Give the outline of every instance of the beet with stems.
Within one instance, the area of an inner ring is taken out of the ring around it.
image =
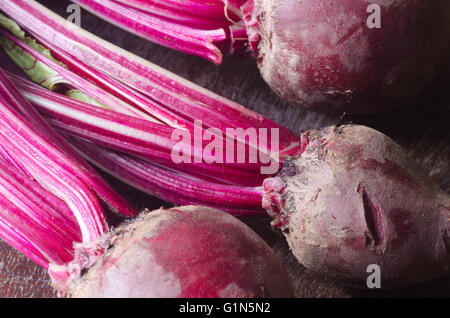
[[[307,133],[310,142],[303,154],[291,160],[276,178],[266,180],[264,202],[270,214],[275,218],[274,222],[282,228],[297,259],[308,268],[354,286],[366,287],[367,267],[372,264],[380,265],[381,272],[381,283],[383,288],[393,288],[415,284],[436,278],[449,272],[450,262],[450,196],[429,179],[400,146],[383,134],[364,126],[346,125],[341,127],[332,127]]]
[[[450,4],[447,0],[401,0],[397,1],[383,0],[372,1],[356,0],[339,1],[331,0],[306,0],[302,1],[280,0],[220,0],[210,1],[206,4],[196,1],[187,2],[175,0],[162,4],[158,1],[149,1],[75,0],[84,8],[104,19],[141,37],[177,50],[200,56],[219,64],[222,59],[222,53],[232,53],[246,51],[256,57],[262,76],[272,89],[283,98],[304,107],[328,111],[361,114],[390,111],[410,104],[436,87],[447,82],[450,71]]]
[[[192,206],[187,206],[142,213],[137,219],[120,227],[105,235],[100,244],[109,244],[107,251],[69,291],[71,297],[166,297],[174,298],[199,297],[229,298],[234,297],[293,297],[294,293],[288,276],[281,263],[269,246],[252,230],[242,222],[228,214],[214,209]]]

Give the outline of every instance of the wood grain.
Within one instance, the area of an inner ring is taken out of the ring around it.
[[[110,25],[83,11],[82,16],[82,27],[116,44],[208,89],[233,100],[272,119],[297,132],[337,123],[341,114],[325,114],[301,109],[280,100],[267,86],[260,77],[254,61],[249,58],[225,57],[223,64],[218,67],[204,60],[169,50],[142,40]],[[450,91],[448,88],[418,101],[408,109],[393,113],[367,117],[344,117],[345,121],[366,125],[378,129],[391,137],[407,149],[418,162],[445,191],[450,192]],[[271,229],[267,217],[256,219],[243,219],[272,245],[285,264],[293,280],[299,297],[450,297],[450,276],[413,288],[391,291],[376,291],[356,290],[339,285],[308,271],[297,262],[279,234]],[[48,282],[47,276],[44,271],[7,246],[4,242],[0,242],[0,297],[51,297],[55,296]],[[139,209],[146,208],[154,209],[168,204],[135,190],[108,176],[103,176],[123,195]],[[48,1],[40,1],[63,16],[69,1]],[[1,60],[2,67],[9,62]]]
[[[39,267],[34,263],[2,241],[0,241],[0,297],[52,297],[56,296],[54,289],[50,286],[47,275],[45,270]]]

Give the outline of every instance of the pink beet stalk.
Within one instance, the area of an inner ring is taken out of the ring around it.
[[[171,150],[178,142],[171,139],[172,128],[116,112],[112,110],[92,106],[82,102],[74,100],[59,94],[51,92],[17,76],[9,75],[24,95],[28,99],[36,106],[39,111],[54,128],[91,141],[103,146],[133,155],[150,162],[158,162],[165,165],[170,166],[174,169],[199,173],[229,183],[245,185],[246,183],[261,184],[263,179],[256,173],[259,168],[256,164],[253,169],[250,164],[230,164],[226,167],[218,165],[186,164],[175,164],[171,158]],[[191,153],[195,153],[196,149],[192,147]],[[191,147],[191,142],[187,146]]]
[[[34,1],[13,0],[2,4],[0,8],[24,28],[36,37],[39,41],[52,44],[100,72],[110,76],[126,85],[130,86],[169,110],[192,121],[201,120],[207,127],[214,127],[224,131],[228,127],[255,128],[275,128],[279,130],[280,140],[280,149],[289,149],[298,145],[298,136],[287,129],[242,106],[228,100],[191,83],[157,66],[127,52],[75,26],[67,24],[65,20]]]
[[[199,56],[207,59],[219,64],[222,59],[222,54],[221,49],[225,49],[229,45],[229,37],[227,33],[227,27],[231,24],[224,16],[219,20],[209,22],[200,16],[193,16],[182,11],[171,10],[157,5],[150,2],[145,5],[141,3],[134,3],[133,5],[145,10],[145,12],[140,11],[124,4],[120,4],[110,0],[101,0],[97,1],[87,0],[75,1],[88,10],[94,13],[101,13],[102,17],[108,21],[121,27],[137,35],[146,39],[183,52]],[[217,7],[224,6],[219,3]]]
[[[3,237],[10,243],[15,243],[14,246],[46,269],[50,263],[61,265],[73,259],[72,242],[81,242],[81,237],[77,223],[68,207],[63,201],[44,189],[39,184],[5,162],[0,159],[0,230],[4,233]]]
[[[134,158],[130,156],[105,149],[94,144],[69,137],[69,141],[92,163],[119,179],[142,191],[156,196],[162,199],[178,205],[192,204],[203,205],[222,209],[232,214],[265,214],[262,208],[262,191],[261,187],[241,187],[218,184],[200,179],[181,172],[172,171],[166,168]]]
[[[96,11],[99,10],[103,12],[106,20],[119,25],[136,34],[147,39],[163,45],[175,48],[180,51],[200,56],[220,63],[221,57],[221,52],[214,44],[225,40],[226,36],[225,32],[221,29],[213,30],[202,30],[179,25],[168,20],[162,20],[150,15],[142,13],[111,1],[83,1],[78,3],[88,9]],[[128,23],[128,21],[141,21],[137,23]]]
[[[48,124],[22,95],[17,90],[8,78],[4,72],[0,69],[0,97],[3,101],[3,105],[8,105],[7,109],[11,110],[18,116],[23,116],[36,132],[42,138],[54,149],[58,149],[58,151],[72,162],[72,169],[78,169],[78,175],[83,179],[85,183],[90,185],[100,200],[106,204],[113,212],[127,216],[131,216],[136,215],[135,210],[112,189],[74,150],[66,144],[64,140],[52,130]],[[29,174],[28,170],[24,168],[24,165],[17,160],[15,160],[13,155],[7,151],[6,144],[1,147],[3,156],[9,159],[10,163],[15,164],[22,169],[25,174]]]
[[[110,77],[100,72],[80,61],[66,52],[46,41],[41,39],[42,43],[47,47],[51,49],[53,55],[60,61],[67,65],[72,72],[90,81],[107,92],[119,98],[127,105],[132,106],[140,111],[140,117],[148,118],[150,116],[163,123],[169,126],[179,128],[192,129],[191,124],[186,120],[161,106],[155,101],[145,96],[137,91]],[[147,116],[141,114],[143,113],[147,115]]]
[[[83,90],[86,94],[97,99],[103,95],[114,96],[158,119],[159,123],[150,122],[147,117],[138,114],[137,118],[127,113],[121,114],[119,109],[106,109],[76,101],[35,86],[17,77],[12,78],[26,96],[55,128],[76,137],[74,144],[81,145],[80,138],[104,147],[104,158],[99,159],[95,152],[79,151],[90,161],[124,181],[150,194],[155,194],[177,204],[204,202],[217,208],[218,202],[213,202],[215,193],[223,198],[222,208],[236,213],[261,210],[261,184],[268,175],[261,174],[261,164],[248,163],[251,149],[257,149],[261,154],[270,155],[273,144],[267,143],[228,133],[228,128],[257,129],[275,129],[279,135],[279,145],[273,149],[281,158],[301,151],[301,139],[295,134],[273,122],[234,103],[207,91],[113,46],[80,29],[74,34],[61,19],[34,2],[25,2],[26,9],[36,13],[32,24],[22,24],[26,31],[50,49],[55,58],[67,65],[67,69],[13,36],[4,32],[4,36],[17,47],[40,63],[64,78],[64,82]],[[214,138],[224,141],[230,137],[237,142],[233,161],[229,161],[224,157],[221,164],[196,162],[195,155],[203,153],[205,143],[198,145],[190,139],[191,152],[194,156],[193,164],[174,163],[171,154],[177,141],[170,140],[175,126],[195,133],[194,120],[201,121],[206,127],[198,128],[203,135],[206,128],[214,128]],[[54,36],[43,36],[42,28],[48,28],[47,23],[57,22],[50,26],[59,31],[60,39],[55,41]],[[236,163],[239,142],[247,147],[245,164]],[[12,6],[10,11],[6,6],[1,8],[13,18],[20,17],[22,6]],[[249,204],[238,207],[244,200],[236,201],[239,188]],[[82,87],[84,77],[96,87]],[[77,44],[90,46],[90,50],[78,51]],[[196,198],[194,189],[205,195]],[[171,180],[178,186],[170,187],[167,180]],[[80,55],[81,52],[95,52],[88,56]],[[104,106],[109,108],[108,100],[102,100]],[[101,60],[94,50],[103,54]],[[40,21],[39,30],[33,24]],[[122,153],[107,152],[106,149]],[[157,191],[165,186],[165,191]],[[73,44],[68,46],[69,38]],[[142,77],[143,72],[149,76]],[[230,190],[227,195],[224,190]]]
[[[43,125],[35,126],[40,117],[23,97],[15,100],[11,97],[20,95],[13,87],[6,75],[0,69],[1,89],[0,96],[7,96],[11,101],[0,98],[0,111],[1,124],[0,137],[3,151],[16,161],[20,161],[27,174],[31,175],[53,193],[59,197],[63,198],[75,215],[80,225],[84,241],[89,242],[103,234],[106,228],[101,207],[96,195],[92,190],[92,185],[85,182],[91,178],[93,185],[98,184],[99,177],[95,176],[91,168],[86,170],[87,165],[79,158],[70,156],[74,151],[66,152],[58,147],[64,142],[55,133],[41,118]],[[122,205],[124,213],[130,213],[134,209],[116,199],[116,202]],[[19,105],[31,111],[24,117],[15,106]],[[116,193],[111,193],[112,189],[107,187],[101,192],[108,193],[109,197],[119,197]],[[26,121],[31,115],[36,116],[34,121]]]
[[[100,177],[40,116],[26,99],[22,97],[4,72],[0,71],[0,235],[10,244],[48,270],[53,281],[63,292],[67,283],[77,276],[81,269],[87,268],[92,261],[102,253],[102,247],[94,248],[98,240],[109,230],[101,202],[108,203],[111,210],[128,216],[136,215],[136,211],[104,182]],[[80,254],[80,250],[90,247],[83,254],[89,252],[89,262]],[[75,248],[74,243],[80,244]]]
[[[223,19],[216,19],[223,17],[224,8],[218,11],[214,17],[213,13],[211,9],[207,9],[204,15],[200,10],[196,12],[190,8],[192,11],[185,10],[189,8],[181,9],[174,8],[167,4],[147,1],[126,1],[121,0],[115,1],[121,4],[126,8],[128,7],[129,10],[136,9],[151,16],[164,18],[172,22],[179,23],[179,24],[206,30],[211,29],[219,29],[227,24]]]
[[[13,45],[11,49],[18,47],[35,58],[40,62],[44,64],[51,69],[56,72],[61,76],[61,82],[54,82],[54,85],[60,84],[69,85],[82,91],[102,104],[106,105],[110,108],[129,115],[137,117],[141,117],[145,115],[139,113],[135,108],[131,109],[124,104],[124,103],[113,96],[95,86],[85,79],[71,72],[59,64],[33,49],[4,30],[0,30],[0,35],[10,40]],[[151,120],[155,119],[149,118]],[[8,48],[6,48],[7,52]]]
[[[223,17],[225,8],[223,0],[204,1],[200,0],[160,0],[149,1],[145,0],[133,0],[129,1],[123,0],[117,0],[115,1],[130,7],[132,7],[151,13],[159,15],[163,15],[163,9],[167,11],[172,10],[183,13],[201,17],[215,19]]]
[[[20,116],[12,109],[4,101],[0,100],[0,117],[1,121],[0,128],[0,140],[4,149],[14,158],[23,162],[28,162],[24,166],[28,173],[58,196],[66,198],[66,202],[74,212],[79,221],[84,240],[89,241],[94,240],[104,233],[106,229],[103,218],[99,212],[101,208],[97,199],[84,183],[70,167],[69,165],[65,164],[62,156],[60,152],[43,151],[43,149],[51,149],[49,144],[40,136],[25,122],[20,120]]]

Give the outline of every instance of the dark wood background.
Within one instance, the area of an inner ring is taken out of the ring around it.
[[[112,26],[83,11],[81,19],[82,27],[116,44],[208,89],[235,101],[272,119],[297,132],[333,124],[339,121],[340,114],[330,115],[301,109],[280,100],[261,79],[253,59],[227,56],[219,67],[201,59],[183,54],[149,43]],[[346,117],[347,121],[370,126],[385,133],[404,146],[437,183],[441,185],[445,191],[450,192],[450,90],[446,88],[436,92],[407,109],[393,113],[367,117]],[[302,267],[293,257],[281,235],[271,229],[267,218],[242,219],[259,233],[272,246],[283,261],[294,283],[298,297],[450,297],[450,275],[422,285],[400,290],[375,291],[351,289],[314,274]],[[0,297],[55,297],[46,272],[11,248],[0,240]],[[135,190],[110,177],[104,175],[107,180],[124,196],[139,209],[147,208],[155,209],[169,204]],[[45,0],[40,2],[63,16],[67,16],[66,9],[68,1]],[[1,66],[11,67],[10,62],[1,54]]]

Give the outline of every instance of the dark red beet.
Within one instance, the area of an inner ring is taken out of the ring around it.
[[[305,152],[299,157],[290,159],[295,169],[289,169],[265,184],[265,205],[282,229],[294,254],[300,262],[308,268],[354,286],[367,288],[366,281],[369,275],[366,270],[370,264],[380,265],[382,288],[401,287],[426,281],[448,273],[450,266],[450,196],[429,179],[399,145],[381,133],[363,126],[347,125],[339,127],[331,127],[307,133],[304,137],[310,140]]]
[[[450,50],[450,0],[379,0],[375,1],[353,0],[338,1],[334,0],[304,0],[300,1],[280,0],[254,0],[256,7],[255,14],[258,18],[261,41],[258,48],[258,61],[262,76],[275,92],[284,98],[305,107],[330,111],[357,113],[373,113],[392,110],[408,104],[445,81],[449,71]],[[367,13],[370,4],[378,4],[381,10],[381,28],[368,28],[367,21],[373,11]]]
[[[234,297],[293,297],[294,295],[289,278],[281,263],[267,244],[245,224],[226,213],[208,208],[190,206],[146,213],[136,220],[113,231],[107,238],[111,246],[89,271],[71,288],[69,295],[73,297]]]

